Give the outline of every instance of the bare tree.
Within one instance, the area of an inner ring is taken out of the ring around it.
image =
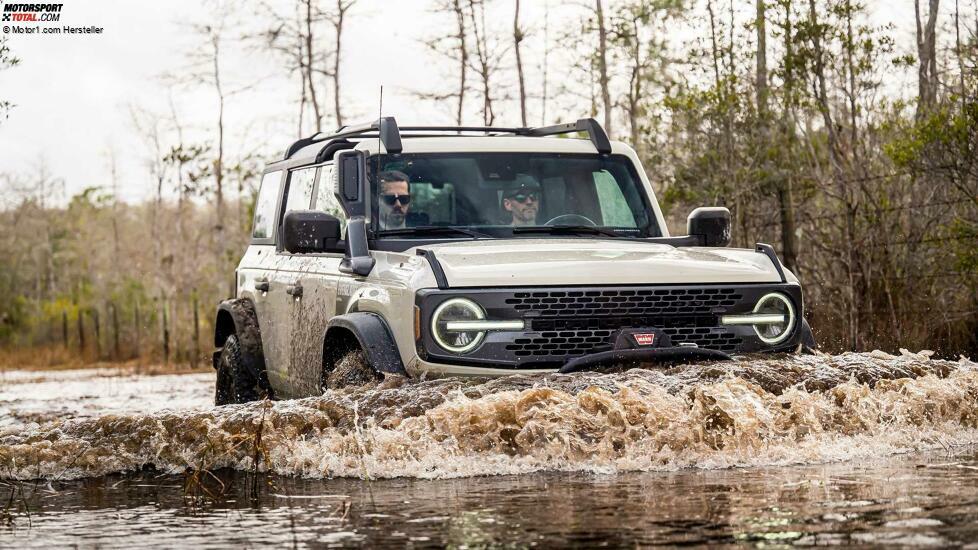
[[[342,42],[342,38],[344,23],[349,11],[358,0],[336,0],[335,7],[335,11],[328,15],[327,18],[333,27],[335,39],[335,47],[332,58],[332,70],[326,73],[333,83],[334,111],[337,127],[343,126],[343,117],[341,109],[341,82],[340,77]]]
[[[322,36],[327,32],[323,27],[327,18],[318,5],[317,0],[300,0],[295,6],[294,12],[290,15],[281,14],[275,6],[262,2],[259,6],[260,10],[272,15],[273,26],[247,37],[273,52],[284,61],[284,67],[289,75],[299,75],[299,103],[298,134],[303,134],[307,106],[311,108],[312,127],[317,133],[322,130],[323,113],[320,90],[321,78],[328,77],[332,73],[325,68],[329,62],[328,51],[321,47]]]
[[[7,36],[2,36],[0,39],[0,71],[14,67],[20,63],[20,59],[13,56],[7,42]],[[8,118],[10,110],[15,106],[8,100],[0,99],[0,123]]]
[[[595,53],[598,72],[598,76],[604,112],[604,129],[610,136],[612,133],[612,107],[610,87],[610,81],[608,71],[608,59],[607,32],[603,4],[603,0],[595,0],[595,14],[598,33],[598,39],[597,50]]]
[[[515,57],[519,88],[519,95],[521,119],[523,127],[527,126],[527,102],[523,64],[521,54],[521,44],[525,37],[525,32],[520,25],[520,0],[515,0],[515,8],[513,24],[513,37]]]
[[[501,67],[502,60],[506,53],[506,48],[501,46],[492,36],[492,31],[487,27],[485,13],[487,0],[468,0],[468,14],[469,25],[472,33],[475,57],[470,65],[479,77],[482,100],[483,123],[488,126],[494,123],[496,115],[494,108],[494,102],[499,85],[495,78]]]
[[[457,84],[453,91],[446,92],[436,91],[415,91],[414,94],[419,98],[439,103],[452,99],[456,100],[455,116],[456,124],[462,126],[464,115],[465,99],[469,84],[467,80],[467,74],[469,67],[469,27],[464,2],[467,0],[437,0],[432,7],[432,12],[448,14],[453,18],[454,34],[445,34],[425,41],[424,45],[430,51],[441,57],[448,59],[451,64],[455,66],[452,76],[457,78]]]

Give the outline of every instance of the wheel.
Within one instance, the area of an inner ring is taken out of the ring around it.
[[[323,389],[337,389],[348,387],[360,386],[383,380],[384,376],[370,365],[365,355],[361,349],[357,348],[347,352],[333,365],[327,366],[323,374]]]
[[[230,335],[225,342],[218,361],[215,395],[215,405],[222,405],[236,403],[242,403],[259,400],[262,396],[262,392],[253,373],[244,363],[241,353],[240,344],[236,335]]]
[[[561,225],[576,225],[597,226],[596,222],[585,216],[577,214],[564,214],[553,218],[546,222],[544,225],[548,226]]]

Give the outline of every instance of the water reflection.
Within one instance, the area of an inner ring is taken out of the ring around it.
[[[398,479],[367,482],[354,479],[318,480],[250,474],[228,470],[216,472],[188,490],[186,476],[161,475],[153,472],[61,482],[22,483],[31,515],[15,512],[11,523],[0,528],[0,547],[67,545],[129,547],[142,545],[211,547],[270,544],[300,547],[390,545],[476,547],[499,546],[627,546],[661,544],[719,544],[808,545],[841,544],[957,545],[971,543],[978,535],[978,452],[973,448],[950,457],[945,454],[902,456],[865,462],[810,466],[603,475],[564,473],[433,480]],[[0,489],[3,503],[15,487],[9,484]]]

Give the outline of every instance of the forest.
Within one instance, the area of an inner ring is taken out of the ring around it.
[[[978,4],[973,0],[920,0],[876,3],[845,0],[590,0],[564,5],[546,3],[542,18],[525,16],[529,2],[517,0],[429,0],[421,49],[430,60],[432,86],[409,91],[416,102],[441,108],[450,124],[528,126],[594,116],[613,138],[630,143],[640,155],[674,233],[684,233],[686,215],[697,206],[727,205],[733,216],[733,247],[769,242],[804,284],[808,318],[822,351],[928,349],[949,358],[978,353]],[[0,170],[0,365],[34,361],[139,361],[197,365],[209,362],[214,307],[233,293],[234,268],[246,243],[262,163],[279,157],[290,142],[269,140],[250,150],[231,146],[226,105],[243,99],[254,85],[228,75],[222,60],[236,49],[276,58],[289,83],[291,140],[372,117],[350,100],[345,59],[353,45],[350,22],[383,8],[365,0],[303,0],[287,5],[255,3],[276,25],[246,30],[216,17],[192,29],[195,47],[184,53],[189,67],[175,93],[207,93],[214,117],[190,122],[176,113],[131,106],[130,118],[143,173],[131,175],[149,198],[135,203],[119,200],[119,186],[134,184],[116,175],[65,197],[65,175],[51,175],[42,164]],[[23,65],[41,61],[21,56],[14,45],[0,37],[0,74],[12,79]],[[0,89],[0,133],[19,109]],[[891,21],[911,21],[905,29]]]

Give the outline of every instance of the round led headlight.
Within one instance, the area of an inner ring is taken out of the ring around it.
[[[771,293],[760,297],[753,311],[755,318],[764,319],[764,323],[757,323],[753,325],[755,332],[762,341],[768,344],[777,344],[783,341],[792,333],[796,320],[795,310],[789,298],[782,293]]]
[[[485,312],[477,303],[465,298],[454,298],[446,301],[437,307],[432,315],[431,328],[434,339],[442,348],[453,353],[461,354],[471,351],[481,343],[485,336],[485,330],[477,330],[467,329],[466,325],[485,320]]]

